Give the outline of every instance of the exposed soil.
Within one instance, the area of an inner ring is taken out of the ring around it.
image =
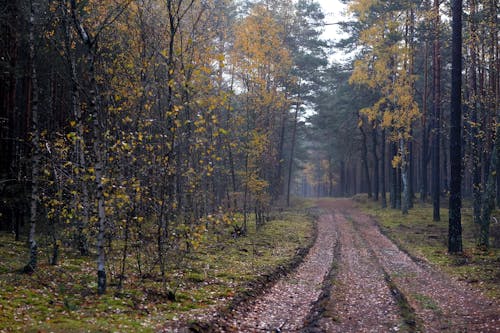
[[[229,317],[222,321],[219,331],[232,332],[293,332],[297,331],[336,332],[500,332],[500,304],[484,296],[470,284],[452,278],[422,262],[416,262],[400,249],[380,231],[374,220],[353,207],[352,200],[321,200],[319,206],[323,212],[318,221],[318,238],[301,265],[290,275],[280,280],[260,297],[233,310]],[[318,313],[316,302],[320,294],[327,295]],[[336,274],[329,274],[333,266]],[[333,276],[333,281],[324,280]],[[321,291],[322,286],[329,289]]]

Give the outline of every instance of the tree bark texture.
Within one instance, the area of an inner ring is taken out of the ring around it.
[[[440,36],[440,25],[439,0],[434,0],[434,41],[433,64],[433,119],[432,142],[432,186],[433,208],[433,221],[440,221],[440,196],[441,192],[440,167],[440,151],[441,113],[441,92],[440,94],[441,81]]]
[[[38,81],[35,61],[36,57],[35,40],[35,3],[31,0],[30,5],[29,30],[29,50],[30,74],[31,110],[32,136],[31,143],[32,147],[31,178],[31,191],[30,214],[29,249],[29,261],[25,269],[27,271],[35,271],[37,264],[37,253],[36,230],[39,196],[39,186],[38,182],[40,163],[40,140],[39,125],[38,102]]]
[[[462,124],[461,99],[462,59],[462,0],[452,0],[452,77],[451,100],[450,135],[450,154],[451,176],[450,188],[449,211],[449,224],[448,251],[451,253],[458,253],[462,252],[462,237],[461,212],[462,148],[461,128]],[[492,160],[496,160],[496,152],[494,152]]]

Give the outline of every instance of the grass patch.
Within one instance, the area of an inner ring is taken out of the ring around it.
[[[437,303],[431,298],[425,295],[421,294],[414,294],[413,297],[416,300],[421,304],[422,308],[431,310],[436,313],[441,314],[442,312]]]
[[[0,233],[0,268],[0,332],[151,332],[157,331],[169,320],[189,317],[191,312],[198,313],[215,306],[222,308],[228,305],[235,296],[244,293],[251,293],[251,282],[268,275],[291,262],[296,256],[299,249],[307,247],[313,239],[313,221],[302,212],[296,211],[282,211],[273,220],[266,223],[258,232],[250,222],[247,236],[233,239],[230,227],[223,235],[207,233],[199,247],[186,255],[178,266],[169,270],[165,279],[169,289],[175,291],[175,300],[170,299],[162,287],[163,283],[157,268],[147,275],[139,276],[133,264],[133,254],[127,264],[127,278],[121,291],[115,288],[117,277],[108,267],[108,281],[110,285],[106,294],[102,296],[96,296],[95,257],[81,258],[69,249],[63,248],[60,265],[50,266],[44,256],[44,249],[40,249],[40,260],[38,269],[31,275],[21,274],[19,270],[27,261],[26,242],[15,242],[10,233]],[[117,261],[107,263],[111,268],[120,266]],[[109,261],[115,260],[110,256]]]
[[[441,208],[441,221],[435,223],[432,219],[432,204],[415,203],[415,207],[405,217],[400,211],[391,209],[381,209],[380,204],[366,199],[364,200],[356,200],[357,204],[362,210],[376,218],[383,232],[391,238],[399,247],[417,260],[423,259],[439,267],[449,274],[453,275],[464,281],[477,285],[489,296],[496,299],[500,298],[500,249],[491,249],[487,252],[479,250],[476,245],[478,231],[472,220],[472,213],[470,205],[466,202],[462,211],[463,241],[464,253],[459,255],[450,255],[447,250],[448,224],[448,209]],[[496,216],[500,215],[500,211],[496,211]]]
[[[409,303],[406,297],[400,290],[397,285],[393,282],[390,276],[384,273],[386,282],[388,285],[392,294],[396,300],[400,311],[401,316],[403,320],[403,332],[421,332],[421,324],[417,318],[414,310]]]

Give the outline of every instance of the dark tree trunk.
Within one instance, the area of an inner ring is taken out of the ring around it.
[[[478,116],[478,110],[480,105],[478,100],[479,96],[477,84],[477,50],[474,42],[471,46],[471,64],[469,72],[470,80],[469,105],[471,109],[471,116],[470,137],[472,160],[472,184],[473,206],[473,219],[474,223],[480,223],[481,215],[481,198],[482,188],[481,173],[482,165],[481,157],[482,155],[480,147]],[[476,0],[471,0],[470,4],[471,20],[470,25],[471,35],[475,37],[476,31]]]
[[[8,186],[11,190],[17,185],[20,178],[16,173],[18,168],[15,156],[20,140],[12,140],[11,138],[19,137],[19,127],[21,116],[16,105],[16,98],[18,79],[17,66],[19,37],[18,35],[19,23],[18,6],[17,1],[11,1],[5,6],[3,14],[6,20],[0,22],[0,32],[2,36],[0,39],[0,56],[2,60],[0,76],[0,180],[4,181],[0,187],[0,195],[4,195],[7,191]],[[22,212],[13,201],[13,199],[9,198],[9,203],[0,205],[0,229],[3,228],[2,222],[6,222],[10,218],[14,223],[14,228],[17,241],[19,234],[19,222],[23,217]],[[21,196],[21,193],[12,193],[15,195]]]
[[[420,192],[420,198],[421,202],[427,202],[428,186],[428,165],[430,157],[429,150],[429,130],[428,126],[424,123],[422,130],[422,143],[421,162],[420,171],[421,169]]]
[[[347,191],[346,186],[347,186],[346,181],[346,174],[345,161],[341,161],[340,164],[340,188],[339,195],[340,197],[344,197],[346,195]]]
[[[385,129],[382,129],[381,136],[381,170],[380,174],[381,178],[381,204],[382,208],[386,208],[387,206],[386,189],[386,181],[385,177],[386,171],[386,146]]]
[[[420,198],[421,202],[426,202],[427,198],[428,190],[428,164],[430,159],[429,144],[429,134],[428,113],[429,72],[428,63],[429,54],[428,49],[429,50],[427,37],[424,46],[424,82],[422,102],[422,141],[420,174],[421,178],[420,183]]]
[[[442,175],[441,179],[442,179],[441,195],[444,193],[448,193],[449,189],[449,183],[448,174],[449,170],[448,165],[448,156],[446,148],[446,137],[443,135],[440,136],[441,142],[441,148],[440,152],[442,156],[442,169],[441,167]]]
[[[398,174],[397,167],[392,166],[392,161],[391,163],[391,187],[390,192],[391,208],[393,209],[397,209],[397,198],[398,178]],[[390,157],[393,158],[397,152],[397,148],[394,143],[390,143],[390,149],[391,153]]]
[[[401,209],[402,207],[402,169],[400,165],[398,165],[396,169],[396,209]],[[397,151],[397,143],[395,143],[396,149]]]
[[[409,199],[409,190],[408,167],[408,159],[407,161],[408,156],[406,150],[406,143],[402,137],[400,140],[401,168],[401,175],[402,193],[401,208],[403,215],[408,215],[410,197]]]
[[[500,131],[498,128],[496,134],[497,134],[490,161],[490,169],[487,178],[484,195],[481,202],[482,210],[480,221],[480,231],[478,243],[479,247],[485,250],[489,248],[489,234],[491,214],[495,205],[495,189],[497,174],[496,176],[496,171],[498,164],[498,155],[500,143]],[[458,224],[453,227],[454,236],[453,241],[458,242],[459,240],[461,248],[461,224]],[[450,216],[449,239],[449,252],[454,252],[450,249],[452,238],[452,222]],[[450,215],[451,213],[451,196],[450,198]]]
[[[448,249],[449,253],[457,253],[462,252],[462,237],[461,214],[461,181],[462,159],[461,135],[462,115],[461,109],[462,49],[462,0],[452,0],[452,76],[450,130],[450,154],[451,176],[450,189],[449,212],[449,226]],[[493,159],[496,161],[496,155]]]
[[[365,185],[362,190],[365,188],[369,198],[373,197],[372,196],[370,177],[369,173],[368,162],[368,158],[367,139],[366,134],[363,128],[363,126],[359,126],[360,131],[362,135],[362,165],[364,177],[363,182]]]
[[[408,176],[408,199],[407,197],[408,203],[408,207],[409,209],[413,208],[413,202],[415,197],[414,184],[415,179],[414,178],[415,173],[414,162],[414,154],[413,143],[410,138],[410,140],[408,143]]]
[[[433,66],[433,117],[432,148],[432,186],[433,208],[433,221],[440,221],[440,191],[441,187],[440,180],[440,141],[441,123],[440,119],[441,109],[441,93],[440,95],[441,77],[440,42],[440,25],[439,0],[434,0],[434,16],[435,14],[434,39]]]
[[[377,151],[377,144],[378,146],[377,139],[377,129],[374,123],[373,125],[372,132],[372,149],[374,173],[373,174],[373,187],[374,185],[373,192],[374,200],[377,201],[379,200],[379,180],[380,182],[379,175],[379,159]]]

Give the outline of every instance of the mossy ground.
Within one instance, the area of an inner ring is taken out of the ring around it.
[[[141,279],[130,272],[123,288],[119,291],[113,284],[117,278],[109,277],[110,285],[106,294],[101,296],[96,295],[95,257],[81,258],[68,249],[64,249],[59,265],[53,267],[47,263],[46,254],[41,249],[39,266],[35,273],[29,275],[19,272],[27,260],[26,240],[15,242],[13,235],[0,232],[0,332],[153,332],[169,320],[173,320],[192,310],[200,311],[212,305],[228,304],[235,294],[248,292],[248,284],[263,275],[269,274],[279,266],[284,265],[295,257],[298,249],[306,247],[313,239],[313,221],[297,210],[280,212],[274,220],[268,222],[257,232],[250,222],[248,236],[235,239],[231,237],[229,228],[223,236],[207,234],[198,249],[186,255],[177,269],[168,272],[167,283],[176,293],[176,301],[168,300],[157,273],[152,278]]]
[[[430,204],[417,202],[406,217],[398,210],[380,208],[380,203],[374,202],[364,197],[358,197],[356,201],[359,207],[377,219],[383,232],[396,242],[401,248],[416,257],[423,257],[429,262],[438,266],[446,272],[481,288],[490,297],[500,299],[500,249],[493,248],[487,251],[483,251],[476,246],[477,242],[478,226],[473,224],[470,203],[465,202],[462,212],[463,240],[464,253],[457,255],[450,255],[447,250],[448,224],[448,209],[444,208],[440,209],[441,221],[433,222],[432,205]],[[499,216],[500,212],[496,211],[494,215]]]

